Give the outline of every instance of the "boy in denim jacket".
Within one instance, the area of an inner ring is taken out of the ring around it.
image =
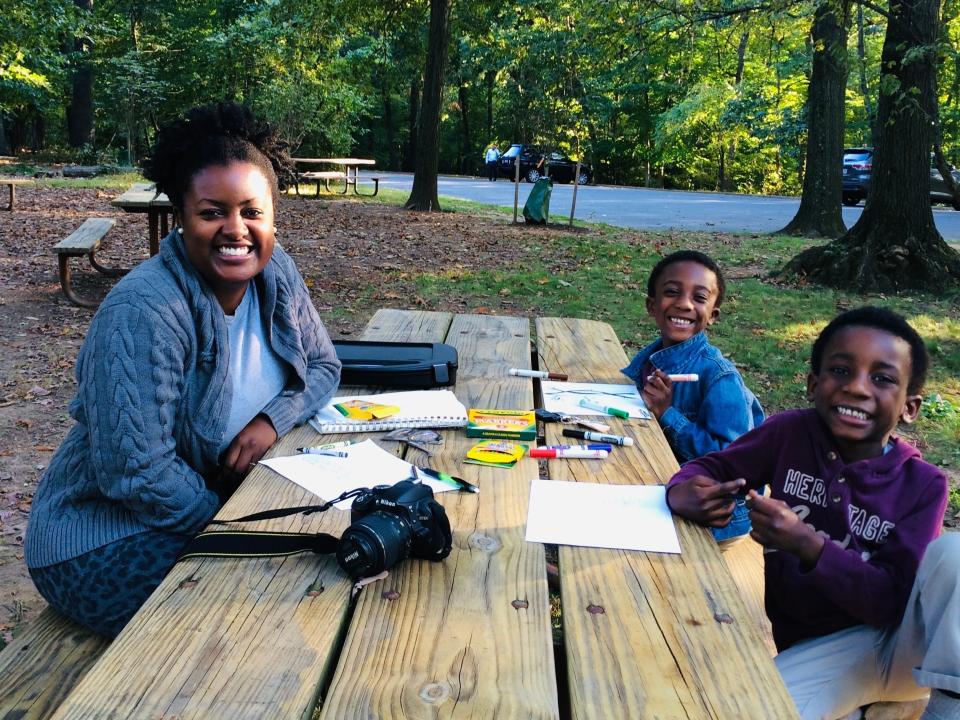
[[[646,307],[658,326],[660,337],[639,352],[622,372],[635,382],[649,410],[657,418],[676,457],[681,464],[725,447],[764,420],[764,413],[757,399],[745,385],[735,366],[707,341],[705,329],[716,321],[725,293],[725,282],[719,266],[708,256],[698,251],[678,251],[665,257],[656,264],[648,279]],[[710,528],[718,541],[745,535],[751,529],[744,497],[738,497],[730,523],[723,527]],[[697,381],[673,382],[669,374],[697,374]]]

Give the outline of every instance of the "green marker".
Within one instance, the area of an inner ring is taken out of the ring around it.
[[[458,489],[459,490],[475,493],[479,493],[479,487],[462,479],[434,469],[418,466],[414,466],[416,470]]]
[[[582,407],[594,410],[618,417],[628,419],[630,416],[629,412],[618,408],[605,406],[599,403],[586,399],[581,399],[579,405]]]

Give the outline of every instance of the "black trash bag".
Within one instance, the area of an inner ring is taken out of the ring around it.
[[[542,224],[546,224],[549,213],[549,203],[552,192],[553,181],[550,178],[544,177],[537,180],[531,190],[523,208],[523,215],[527,223]]]

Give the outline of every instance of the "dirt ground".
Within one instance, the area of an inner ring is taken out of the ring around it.
[[[38,187],[19,189],[15,212],[0,211],[0,446],[0,648],[19,624],[32,618],[45,606],[30,581],[23,559],[23,537],[33,492],[51,457],[72,424],[66,409],[75,392],[74,364],[93,312],[67,303],[60,290],[52,246],[90,217],[116,217],[117,223],[106,238],[97,259],[105,266],[131,267],[148,257],[146,215],[125,215],[108,204],[115,192],[91,189],[59,189]],[[522,264],[531,243],[538,235],[563,232],[567,229],[515,227],[497,217],[480,222],[464,215],[412,213],[392,207],[339,200],[283,197],[277,210],[278,241],[293,255],[312,292],[313,298],[333,337],[349,337],[360,330],[378,306],[484,312],[485,308],[467,307],[456,297],[443,307],[430,306],[414,292],[410,270],[454,272],[475,266],[492,267]],[[81,297],[101,298],[115,282],[91,270],[84,258],[73,259],[75,289]],[[511,313],[511,299],[497,299],[496,310]]]

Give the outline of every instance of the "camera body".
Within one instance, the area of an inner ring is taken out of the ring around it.
[[[391,486],[377,486],[358,495],[352,505],[350,526],[342,535],[336,551],[338,563],[353,578],[368,577],[389,569],[407,557],[439,561],[448,556],[452,547],[452,535],[449,522],[444,509],[434,498],[430,487],[405,479]]]

